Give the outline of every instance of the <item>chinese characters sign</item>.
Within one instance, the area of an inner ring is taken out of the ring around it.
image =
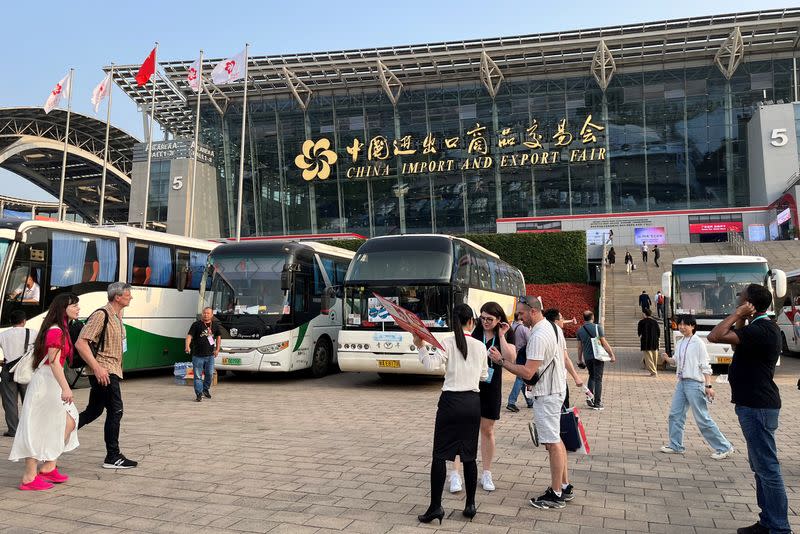
[[[345,148],[347,157],[340,158],[331,148],[329,139],[306,140],[299,155],[295,159],[296,166],[303,171],[303,178],[308,181],[318,178],[325,181],[331,174],[331,167],[339,161],[339,165],[346,165],[345,177],[353,179],[392,175],[396,172],[401,175],[436,173],[458,170],[487,169],[494,167],[507,168],[551,165],[566,161],[570,163],[588,163],[604,161],[607,157],[606,148],[598,143],[598,135],[604,136],[606,127],[600,124],[589,114],[578,128],[570,128],[566,118],[559,120],[551,134],[546,134],[536,119],[523,127],[500,127],[496,133],[496,142],[492,142],[488,127],[477,122],[466,129],[464,136],[437,136],[429,132],[420,138],[405,134],[394,140],[380,134],[369,139],[353,138]],[[514,153],[502,153],[517,147]]]

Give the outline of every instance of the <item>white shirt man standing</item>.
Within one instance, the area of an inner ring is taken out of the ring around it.
[[[10,315],[12,327],[0,333],[0,349],[3,353],[4,359],[0,375],[0,391],[7,429],[2,436],[9,437],[15,437],[19,416],[18,403],[19,399],[24,400],[26,386],[15,382],[10,368],[22,357],[33,344],[37,335],[37,331],[25,328],[26,319],[25,312],[21,310],[14,310]]]
[[[540,378],[531,391],[534,399],[533,408],[533,417],[539,436],[539,442],[544,444],[548,452],[551,475],[551,484],[542,495],[529,501],[531,506],[541,509],[557,509],[564,508],[567,501],[574,499],[574,491],[567,478],[567,456],[565,446],[560,437],[561,410],[566,392],[566,369],[564,357],[563,333],[559,327],[545,319],[541,299],[530,297],[519,297],[518,303],[524,325],[532,328],[527,347],[527,362],[523,365],[519,365],[501,356],[491,355],[493,360],[514,374],[528,381],[538,370]]]

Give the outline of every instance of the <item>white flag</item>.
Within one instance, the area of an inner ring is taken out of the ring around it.
[[[109,72],[106,76],[94,89],[92,95],[91,101],[94,106],[95,113],[97,113],[102,100],[106,98],[109,94],[111,90],[111,73]]]
[[[216,85],[222,85],[230,83],[240,79],[244,77],[245,61],[246,61],[244,49],[240,53],[228,59],[222,61],[216,65],[211,74],[212,80]]]
[[[71,73],[60,80],[53,89],[48,97],[46,102],[44,105],[44,110],[46,114],[59,105],[63,95],[69,98],[70,80]]]
[[[187,74],[187,81],[191,89],[195,92],[199,92],[202,87],[202,81],[199,76],[200,70],[200,64],[198,58],[189,68]]]

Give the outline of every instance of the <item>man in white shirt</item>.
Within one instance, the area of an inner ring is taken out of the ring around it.
[[[21,296],[22,303],[38,303],[40,299],[40,286],[35,281],[32,275],[28,275],[25,283],[17,287],[8,297],[9,299],[13,300],[18,298]]]
[[[641,248],[642,258],[643,263],[646,264],[648,260],[648,247],[646,241],[644,241]]]
[[[7,430],[3,435],[7,437],[15,436],[19,418],[18,407],[18,396],[24,400],[26,386],[16,383],[13,378],[13,373],[9,370],[34,342],[37,335],[35,330],[25,328],[26,318],[25,313],[21,310],[15,310],[9,315],[13,326],[0,334],[0,349],[5,357],[0,372],[0,391],[7,426]]]
[[[529,501],[532,507],[543,509],[559,509],[565,507],[566,502],[574,498],[573,488],[567,481],[567,458],[566,449],[560,437],[561,410],[566,392],[566,367],[564,362],[565,344],[563,333],[559,327],[544,318],[541,299],[530,297],[519,297],[518,308],[522,313],[522,319],[525,325],[531,328],[527,349],[527,362],[523,365],[518,365],[509,360],[491,354],[491,358],[513,374],[529,381],[538,370],[540,377],[531,392],[534,398],[533,417],[539,436],[539,442],[544,444],[548,452],[551,475],[551,485],[544,494]]]

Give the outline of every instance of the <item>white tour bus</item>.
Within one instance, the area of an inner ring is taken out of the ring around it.
[[[10,312],[20,309],[26,313],[29,327],[38,329],[54,296],[68,292],[76,293],[80,298],[80,317],[85,319],[96,309],[106,304],[108,283],[120,281],[132,284],[133,301],[124,312],[128,349],[124,359],[124,370],[168,367],[185,359],[184,340],[189,327],[196,318],[198,291],[205,268],[207,255],[216,243],[123,226],[91,226],[77,223],[34,220],[30,221],[0,219],[0,295],[0,328],[10,327]],[[25,290],[27,278],[32,277],[33,285]]]
[[[342,371],[378,372],[381,376],[397,373],[443,375],[443,370],[429,371],[418,361],[418,353],[412,343],[412,335],[398,327],[373,295],[377,293],[415,313],[439,340],[452,335],[451,310],[456,303],[468,303],[476,314],[484,303],[495,300],[512,320],[517,297],[525,294],[524,278],[519,270],[503,261],[495,254],[466,239],[445,235],[423,235],[382,236],[370,239],[360,247],[347,273],[344,286],[344,326],[339,338],[339,365]]]
[[[341,324],[341,300],[335,297],[334,286],[341,285],[354,252],[315,242],[300,242],[255,239],[219,245],[208,257],[208,267],[201,290],[200,307],[211,307],[224,330],[223,339],[215,365],[219,370],[277,372],[286,372],[310,368],[313,376],[320,377],[329,373],[336,363],[336,347]]]
[[[675,260],[672,265],[672,270],[662,274],[662,291],[665,297],[665,343],[667,352],[671,354],[676,344],[682,337],[674,322],[678,314],[693,314],[697,320],[697,335],[706,343],[710,362],[715,371],[724,371],[733,359],[730,345],[707,342],[707,334],[737,307],[738,293],[748,285],[754,283],[767,287],[776,298],[782,298],[786,291],[786,275],[783,271],[769,268],[767,260],[760,256],[713,255],[683,258]],[[771,306],[767,313],[774,318],[774,310]]]
[[[782,344],[784,353],[800,353],[800,270],[794,270],[786,273],[787,283],[787,289],[781,312],[777,316],[777,322],[781,329],[782,333]]]

